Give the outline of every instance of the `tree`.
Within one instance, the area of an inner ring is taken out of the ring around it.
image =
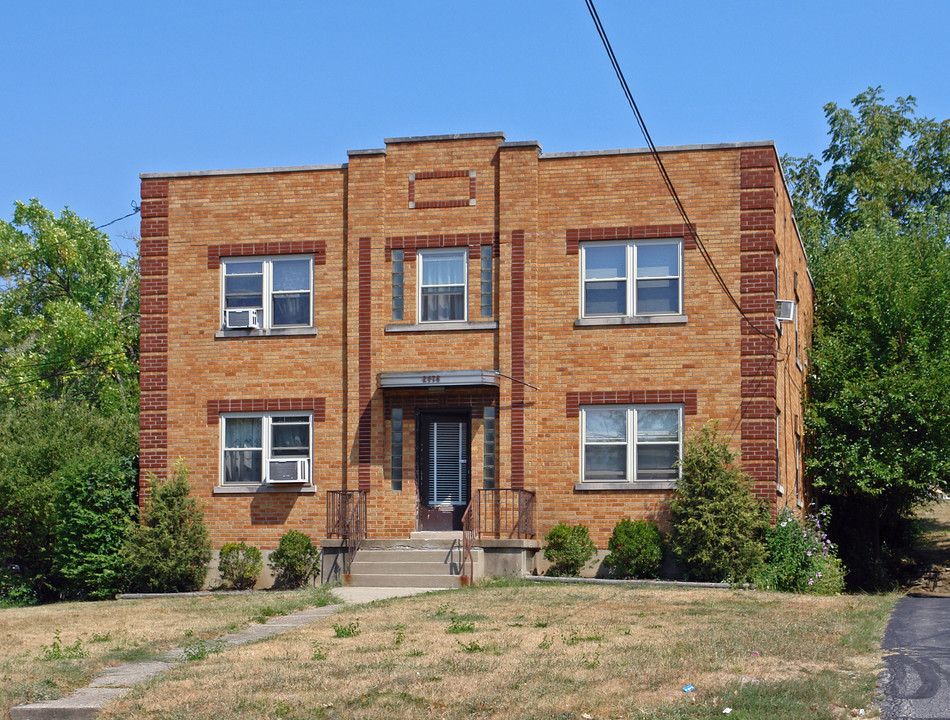
[[[111,247],[107,236],[66,208],[57,217],[34,199],[28,204],[16,203],[12,222],[0,221],[0,401],[18,401],[34,397],[77,398],[95,405],[127,412],[137,411],[138,310],[138,274],[136,261],[125,263]]]
[[[785,163],[801,230],[810,254],[817,298],[806,426],[809,451],[805,465],[816,489],[833,508],[832,530],[854,584],[869,586],[887,580],[880,549],[899,541],[904,519],[937,488],[950,489],[950,331],[950,124],[914,116],[914,98],[899,98],[892,106],[883,103],[881,90],[872,88],[853,99],[855,112],[827,104],[830,142],[823,154],[824,168],[812,157]]]

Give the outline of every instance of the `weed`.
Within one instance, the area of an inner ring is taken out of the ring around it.
[[[545,628],[549,626],[550,625],[549,621],[545,620],[540,620],[540,619],[536,621],[535,620],[534,627],[539,628]]]
[[[72,645],[63,645],[61,638],[61,632],[58,628],[54,633],[54,640],[50,646],[42,645],[43,655],[43,659],[48,660],[78,659],[87,657],[87,652],[82,646],[82,639],[78,637]]]
[[[450,622],[446,632],[454,634],[460,633],[475,632],[475,625],[474,621],[469,619],[465,616],[457,614],[454,610],[451,610]]]
[[[481,645],[476,639],[468,643],[464,643],[461,641],[456,641],[463,652],[469,653],[484,652],[487,648]]]
[[[393,639],[394,645],[398,646],[402,644],[405,640],[405,634],[406,626],[403,622],[396,625]]]
[[[111,640],[111,632],[102,633],[94,632],[90,638],[90,642],[95,643],[107,642]]]
[[[212,641],[207,641],[200,639],[196,639],[182,647],[183,654],[188,661],[197,661],[205,658],[212,654],[216,654],[221,652],[223,648],[223,644],[220,640]]]
[[[595,652],[592,656],[584,655],[584,664],[587,669],[593,669],[600,666],[601,663],[600,658],[600,652]]]
[[[549,637],[547,633],[545,633],[541,642],[539,643],[538,648],[544,650],[549,649],[553,644],[553,638]]]
[[[361,631],[359,623],[359,618],[357,618],[346,625],[338,624],[333,624],[336,638],[349,638],[358,636]]]
[[[408,657],[420,657],[426,654],[425,653],[424,651],[420,649],[416,649],[409,652],[407,654]]]
[[[272,605],[261,607],[258,613],[252,619],[257,622],[262,624],[267,622],[267,620],[273,617],[287,615],[286,611]]]
[[[328,651],[326,647],[322,644],[316,641],[312,643],[313,648],[312,659],[319,661],[325,660],[328,656]]]
[[[572,629],[569,636],[562,636],[562,640],[566,646],[575,646],[582,642],[601,642],[604,638],[598,634],[594,634],[583,636],[578,634],[577,631]]]
[[[450,607],[449,603],[446,602],[439,605],[438,609],[437,609],[435,614],[438,616],[442,616],[455,612]]]

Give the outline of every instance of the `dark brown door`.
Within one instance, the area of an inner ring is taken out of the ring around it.
[[[419,503],[419,526],[421,530],[443,531],[462,529],[461,521],[470,496],[469,450],[470,438],[470,414],[461,412],[425,412],[419,414],[417,426],[417,479]]]

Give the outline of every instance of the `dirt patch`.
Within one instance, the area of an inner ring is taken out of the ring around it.
[[[933,596],[950,596],[950,499],[942,499],[923,510],[919,516],[922,533],[920,540],[912,553],[911,562],[902,569],[901,578],[901,585],[908,593]]]

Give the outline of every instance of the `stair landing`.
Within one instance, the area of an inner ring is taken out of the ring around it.
[[[368,539],[363,541],[350,567],[350,573],[344,577],[344,584],[356,587],[409,587],[454,588],[462,586],[462,532],[415,532],[407,539]],[[469,581],[482,577],[484,573],[484,557],[481,548],[472,548],[473,563],[472,576]]]

